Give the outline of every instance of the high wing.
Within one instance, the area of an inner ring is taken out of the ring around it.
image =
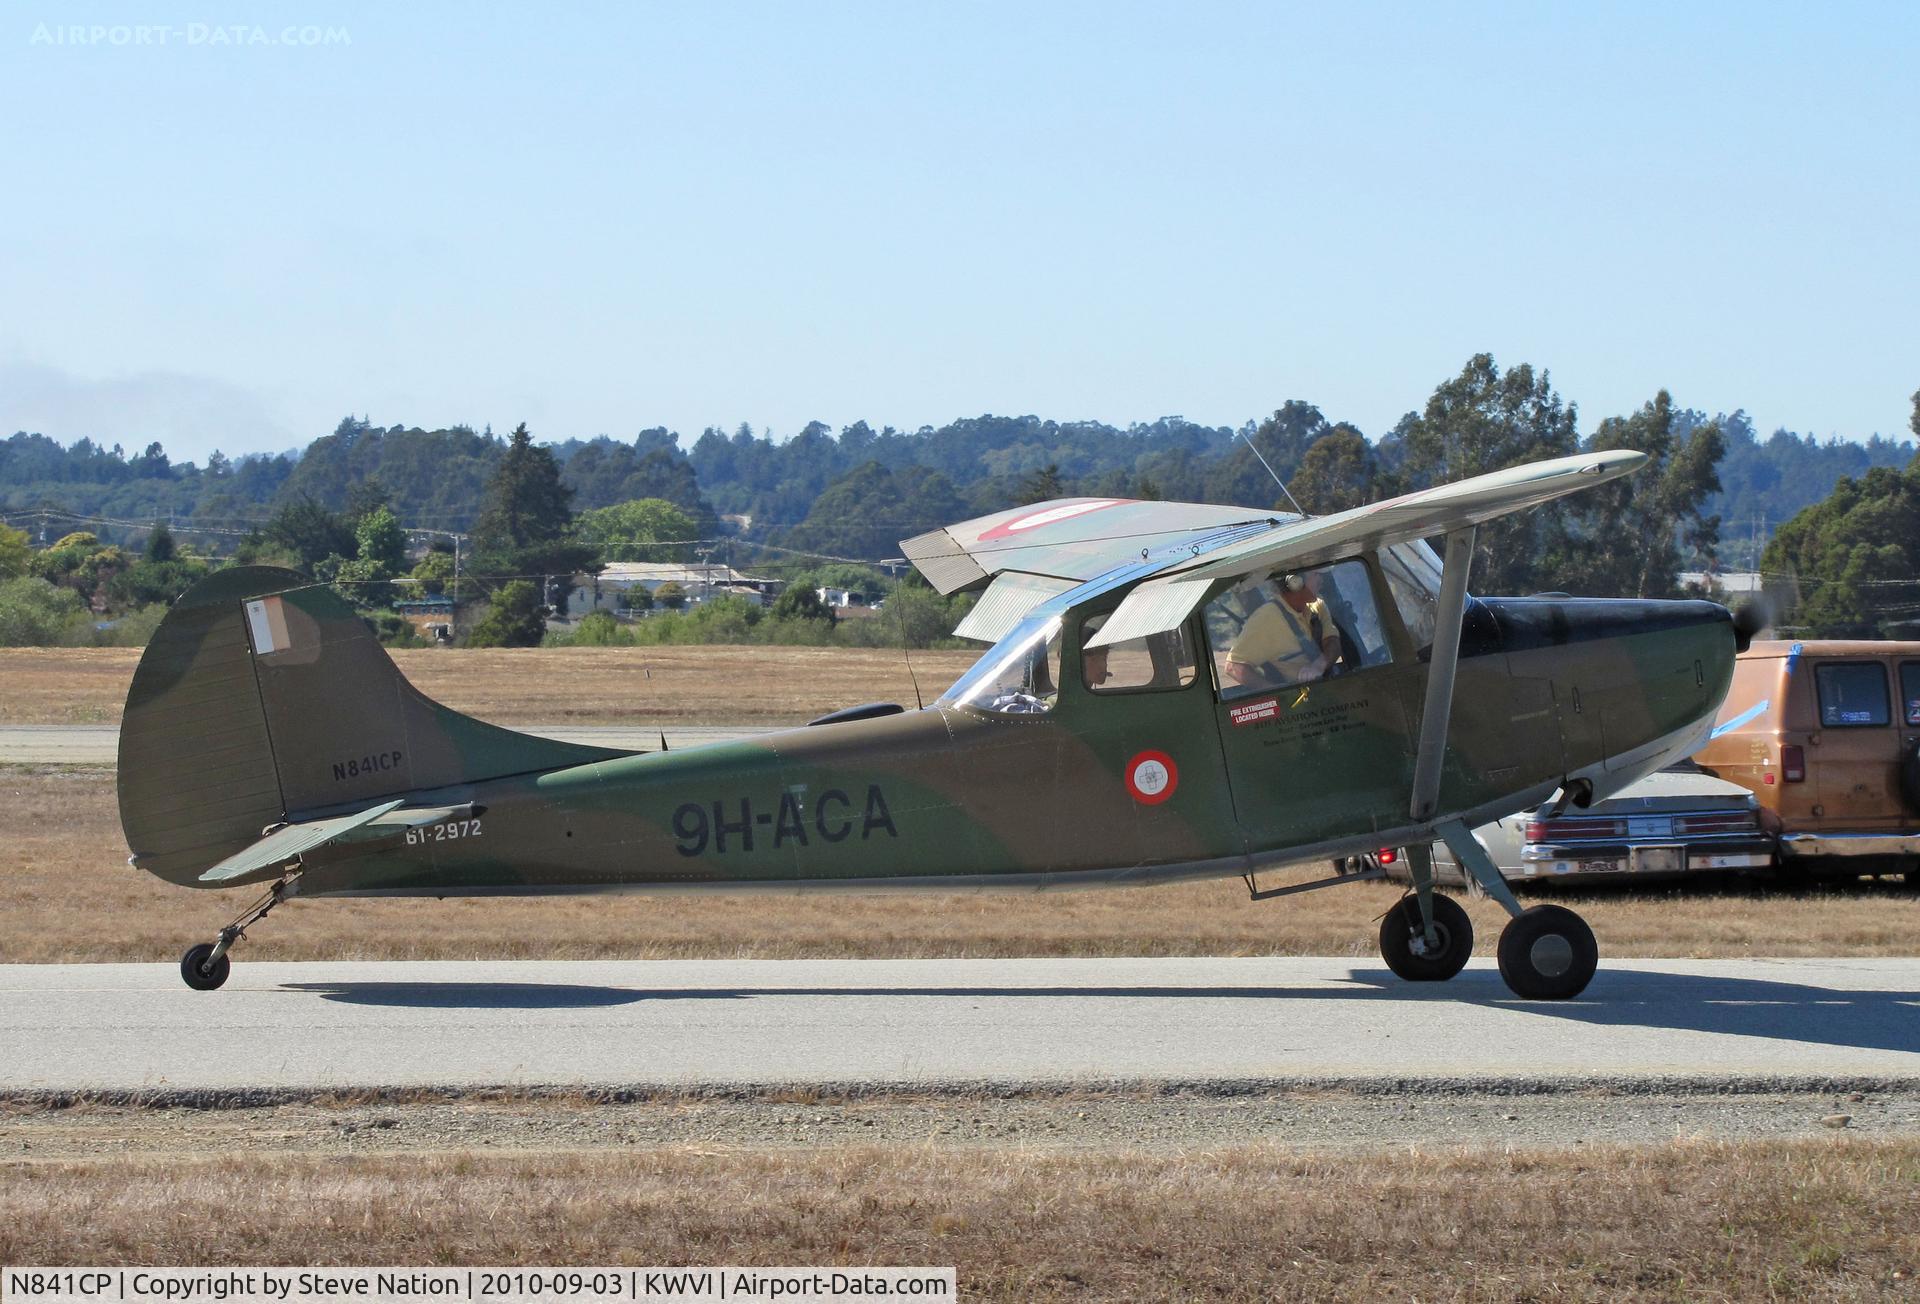
[[[1531,463],[1377,502],[1324,517],[1295,518],[1249,537],[1224,543],[1185,561],[1176,560],[1159,574],[1137,585],[1092,639],[1089,647],[1117,643],[1178,627],[1217,580],[1268,570],[1310,568],[1352,553],[1455,532],[1609,481],[1634,471],[1648,459],[1644,453],[1618,449]]]
[[[995,642],[1045,599],[1126,564],[1140,565],[1149,577],[1138,583],[1088,646],[1121,642],[1178,627],[1216,580],[1270,569],[1312,567],[1350,553],[1450,533],[1627,475],[1647,460],[1643,453],[1620,449],[1531,463],[1316,518],[1203,504],[1074,497],[1020,507],[959,523],[902,541],[903,553],[943,595],[993,582],[955,633],[965,637]]]

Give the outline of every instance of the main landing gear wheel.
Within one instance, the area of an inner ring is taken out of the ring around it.
[[[1537,905],[1510,919],[1500,937],[1497,950],[1499,971],[1510,989],[1521,998],[1540,1000],[1570,999],[1583,992],[1597,969],[1598,947],[1591,929],[1579,915],[1558,905]]]
[[[1409,894],[1396,903],[1382,919],[1379,937],[1381,956],[1394,974],[1407,981],[1444,981],[1458,974],[1472,954],[1473,928],[1467,912],[1451,898],[1437,894],[1431,899],[1438,947],[1427,947],[1417,896]]]
[[[187,985],[195,990],[206,991],[218,989],[227,981],[231,970],[231,959],[224,954],[212,963],[207,963],[215,950],[214,943],[201,943],[190,948],[181,959],[181,975]]]

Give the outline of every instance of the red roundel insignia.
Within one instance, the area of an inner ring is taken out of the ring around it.
[[[1138,753],[1128,762],[1125,777],[1128,790],[1136,800],[1144,804],[1159,804],[1172,796],[1178,786],[1178,771],[1176,763],[1167,753],[1155,749]]]
[[[979,537],[982,542],[1013,537],[1029,531],[1123,504],[1131,500],[1105,498],[1066,503],[1016,517],[984,531]]]

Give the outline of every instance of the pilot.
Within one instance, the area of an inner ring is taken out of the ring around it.
[[[1252,613],[1228,652],[1224,671],[1235,683],[1254,689],[1280,684],[1309,682],[1322,678],[1340,655],[1340,637],[1326,602],[1312,590],[1305,575],[1291,571],[1269,585],[1274,597]]]
[[[1082,657],[1082,680],[1088,688],[1098,689],[1110,679],[1109,662],[1109,648],[1106,646],[1084,649]]]

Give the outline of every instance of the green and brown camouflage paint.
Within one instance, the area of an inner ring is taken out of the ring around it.
[[[1205,661],[1185,688],[1113,694],[1089,692],[1068,654],[1054,711],[1006,716],[955,703],[672,752],[630,754],[553,742],[482,724],[431,701],[406,682],[355,612],[329,589],[272,568],[233,568],[207,579],[177,603],[143,658],[130,693],[121,740],[121,817],[135,864],[183,886],[278,825],[340,815],[399,797],[410,807],[462,807],[459,817],[414,829],[369,826],[301,856],[299,895],[547,893],[694,889],[1044,887],[1241,874],[1263,864],[1431,838],[1434,822],[1510,813],[1584,773],[1606,790],[1681,754],[1710,722],[1731,677],[1735,640],[1728,612],[1712,604],[1508,598],[1473,603],[1465,629],[1438,817],[1416,825],[1406,811],[1427,668],[1386,603],[1392,663],[1272,694],[1220,701]],[[1089,584],[1055,599],[1068,631],[1121,600],[1127,586]],[[281,877],[272,865],[219,886]]]

